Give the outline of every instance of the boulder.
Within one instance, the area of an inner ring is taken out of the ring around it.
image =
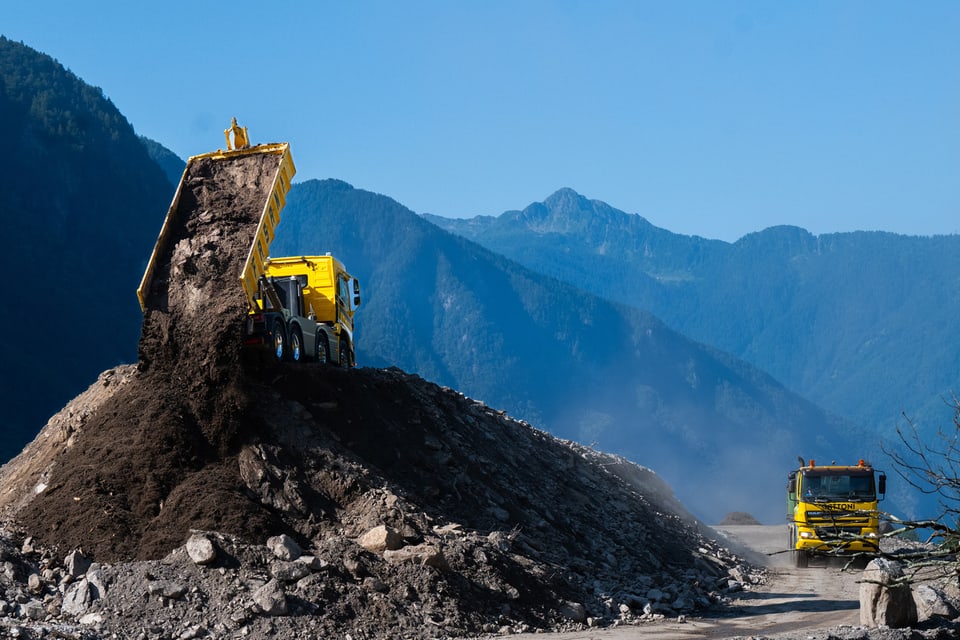
[[[277,559],[287,561],[293,561],[297,559],[302,555],[302,551],[299,545],[289,535],[284,534],[272,537],[267,540],[267,546]]]
[[[291,562],[279,561],[271,563],[269,568],[271,576],[277,580],[284,583],[293,583],[311,574],[311,569],[307,564],[297,561]]]
[[[401,548],[403,543],[402,538],[397,531],[384,525],[380,525],[368,531],[359,538],[358,544],[367,550],[373,553],[381,553],[387,550],[395,550]]]
[[[195,564],[203,566],[211,564],[216,561],[217,555],[216,548],[211,540],[206,536],[202,534],[193,534],[186,542],[186,550],[189,557]]]
[[[159,580],[150,583],[147,588],[148,593],[160,596],[167,599],[178,600],[184,598],[188,592],[188,588],[186,584],[169,580]]]
[[[384,550],[383,555],[384,559],[391,564],[414,563],[423,566],[430,566],[438,569],[445,570],[449,568],[447,561],[438,547],[428,544],[407,546],[396,550]]]
[[[941,618],[951,620],[957,617],[959,612],[947,596],[943,590],[928,584],[922,584],[913,589],[913,598],[916,605],[919,620],[924,621],[934,618]]]
[[[574,622],[581,623],[585,623],[587,620],[587,610],[585,606],[578,602],[570,601],[566,601],[561,604],[559,611],[561,615],[565,618]]]
[[[67,574],[74,578],[78,578],[84,575],[88,570],[92,563],[92,558],[88,557],[80,550],[74,550],[65,557],[64,562],[64,568]]]
[[[254,602],[259,609],[266,615],[277,616],[286,615],[288,611],[288,605],[285,593],[282,586],[276,579],[272,579],[254,592],[253,597]]]
[[[860,621],[863,626],[875,628],[883,625],[892,628],[906,628],[915,625],[918,620],[917,610],[911,589],[905,578],[902,565],[898,562],[883,558],[875,558],[868,564],[863,573],[860,586]]]
[[[78,616],[84,613],[99,596],[96,587],[95,589],[85,577],[67,587],[63,597],[62,612],[69,615]]]

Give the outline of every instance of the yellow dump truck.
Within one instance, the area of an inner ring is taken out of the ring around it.
[[[193,244],[202,244],[196,236],[204,232],[206,244],[225,237],[239,238],[246,255],[242,268],[238,257],[235,266],[248,309],[245,319],[238,317],[242,343],[249,347],[265,347],[274,359],[298,361],[312,359],[345,367],[355,366],[354,315],[360,303],[359,284],[333,256],[271,258],[269,252],[295,169],[288,143],[250,145],[246,128],[237,125],[235,117],[225,133],[228,148],[190,157],[137,292],[143,312],[168,312],[173,297],[181,294],[168,288],[171,272],[185,268],[183,256]],[[210,259],[223,260],[226,256],[213,251]]]
[[[798,567],[806,567],[811,556],[838,556],[876,553],[879,548],[879,520],[878,501],[883,499],[886,489],[886,476],[861,459],[857,465],[846,466],[833,464],[818,467],[813,459],[806,463],[801,457],[798,469],[788,474],[787,497],[788,544],[793,554],[794,564]]]
[[[353,334],[354,315],[360,303],[359,282],[349,274],[337,258],[326,256],[267,258],[255,308],[248,315],[243,339],[247,345],[269,344],[276,360],[288,359],[294,361],[312,359],[320,363],[335,363],[342,367],[355,366]]]

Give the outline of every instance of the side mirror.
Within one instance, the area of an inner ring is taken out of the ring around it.
[[[880,475],[879,478],[878,491],[881,497],[886,493],[886,475]]]
[[[353,287],[353,308],[355,309],[360,306],[361,302],[359,281],[355,279],[352,279]]]

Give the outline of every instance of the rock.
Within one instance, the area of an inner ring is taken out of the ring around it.
[[[407,562],[411,562],[419,564],[422,566],[431,566],[443,570],[450,568],[441,551],[435,546],[428,544],[421,544],[408,546],[395,550],[385,550],[382,555],[386,561],[393,564],[399,564]]]
[[[368,531],[358,539],[358,544],[372,553],[381,553],[386,550],[395,550],[401,548],[403,543],[402,538],[397,531],[384,525],[380,525]]]
[[[389,586],[378,578],[370,576],[365,578],[363,584],[365,589],[372,592],[376,592],[385,593],[389,591]]]
[[[207,630],[200,625],[193,625],[186,629],[178,636],[179,640],[193,640],[202,637],[207,634]]]
[[[46,611],[42,603],[36,600],[32,600],[20,606],[21,608],[21,616],[36,621],[41,620],[47,616]]]
[[[355,578],[362,578],[366,573],[366,569],[357,557],[345,556],[342,561],[345,569]]]
[[[559,611],[562,616],[574,622],[581,623],[585,623],[587,620],[587,611],[585,606],[579,602],[568,601],[561,604]]]
[[[918,620],[922,622],[934,618],[952,619],[957,617],[959,612],[943,591],[928,584],[922,584],[913,589],[913,597],[917,610]]]
[[[78,622],[83,625],[94,625],[99,624],[103,622],[103,618],[101,614],[97,613],[88,613],[81,616],[78,620]]]
[[[31,573],[28,577],[27,585],[28,591],[34,594],[39,594],[43,589],[43,584],[40,575],[36,573]]]
[[[271,576],[281,582],[288,583],[296,582],[301,579],[311,574],[310,567],[304,563],[296,562],[275,562],[270,564],[270,572]]]
[[[193,534],[186,542],[186,550],[188,555],[193,562],[198,565],[204,566],[214,563],[217,557],[217,552],[213,543],[206,535],[200,534]]]
[[[312,555],[304,555],[297,558],[296,562],[303,564],[309,568],[313,572],[321,571],[326,567],[328,563],[320,558]]]
[[[98,591],[85,577],[67,587],[63,597],[62,612],[70,615],[77,616],[85,612],[89,607],[99,596]]]
[[[254,602],[265,615],[278,616],[286,615],[288,611],[288,606],[286,596],[281,584],[276,579],[272,579],[254,592],[253,597]]]
[[[159,595],[164,598],[178,600],[184,597],[188,590],[187,586],[180,583],[167,580],[159,580],[150,583],[147,588],[148,592],[153,595]]]
[[[67,574],[74,578],[78,578],[84,575],[88,570],[92,563],[92,558],[88,557],[80,550],[74,550],[65,557],[64,562],[64,567]]]
[[[267,540],[267,546],[270,550],[278,559],[288,561],[293,561],[297,559],[302,555],[302,551],[299,545],[289,535],[283,534],[281,535],[272,537]]]
[[[106,595],[107,591],[106,582],[102,571],[96,563],[93,563],[85,575],[85,578],[92,588],[94,599],[99,599]]]
[[[905,581],[902,565],[898,562],[882,558],[874,558],[865,568],[860,586],[860,624],[867,627],[878,627],[882,625],[893,628],[906,628],[914,625],[918,622],[917,610],[910,587]]]

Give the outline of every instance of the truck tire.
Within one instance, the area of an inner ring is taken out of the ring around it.
[[[282,362],[286,356],[286,341],[284,327],[284,323],[279,319],[274,321],[272,329],[272,350],[274,361],[278,363]]]
[[[341,339],[339,342],[338,357],[338,365],[342,368],[350,368],[349,351],[348,345],[346,341]]]
[[[290,335],[289,355],[292,362],[300,362],[304,359],[303,346],[303,339],[301,329],[297,326],[293,326]]]
[[[329,363],[329,344],[326,335],[322,330],[318,330],[316,341],[315,354],[315,359],[318,364],[325,365]]]
[[[796,568],[807,568],[809,564],[809,556],[806,550],[800,549],[795,549],[793,552],[793,556],[794,564]]]

